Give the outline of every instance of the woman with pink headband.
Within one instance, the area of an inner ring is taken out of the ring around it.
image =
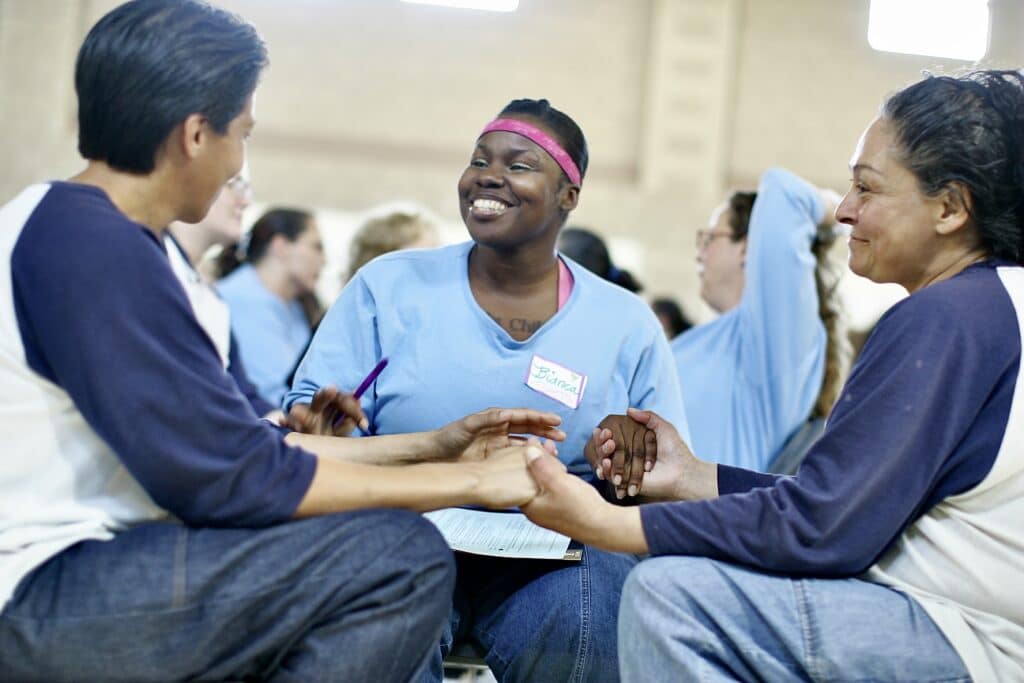
[[[472,241],[439,249],[396,252],[377,258],[358,271],[324,319],[298,372],[285,406],[310,402],[317,389],[330,385],[355,388],[366,371],[386,356],[390,363],[361,401],[372,430],[379,434],[407,432],[445,424],[482,406],[524,406],[558,413],[566,438],[559,456],[570,471],[591,482],[595,478],[582,452],[597,423],[607,415],[637,404],[667,414],[685,430],[685,415],[671,352],[657,319],[640,298],[603,280],[555,252],[558,235],[579,199],[588,159],[586,140],[576,123],[544,100],[515,100],[478,134],[468,165],[458,183],[459,206]],[[455,640],[471,640],[483,648],[492,671],[503,681],[618,681],[616,626],[621,585],[635,558],[586,547],[581,562],[555,562],[460,555],[451,626],[430,666],[430,679],[441,680],[441,658]],[[608,312],[614,310],[616,326],[607,325]]]

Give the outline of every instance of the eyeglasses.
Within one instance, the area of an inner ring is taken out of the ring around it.
[[[732,237],[731,233],[727,231],[721,231],[705,230],[701,229],[696,231],[696,247],[698,251],[705,248],[715,239],[721,237]]]
[[[241,175],[239,175],[232,178],[226,182],[226,188],[241,197],[251,197],[252,191],[251,183]]]

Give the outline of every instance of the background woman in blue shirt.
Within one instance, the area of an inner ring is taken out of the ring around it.
[[[252,227],[243,264],[218,282],[217,289],[231,310],[231,324],[244,365],[262,398],[278,407],[288,387],[288,379],[309,342],[322,311],[313,291],[325,261],[321,238],[313,215],[303,210],[279,208],[266,212]]]
[[[787,440],[812,415],[827,416],[841,384],[847,346],[839,328],[835,283],[837,276],[830,272],[827,256],[834,221],[835,192],[819,190],[788,171],[773,168],[762,176],[758,193],[736,192],[712,214],[710,229],[697,231],[698,262],[701,270],[701,297],[721,315],[713,321],[688,330],[672,341],[695,450],[717,462],[763,471]]]

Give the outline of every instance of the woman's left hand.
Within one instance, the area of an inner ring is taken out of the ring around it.
[[[565,433],[557,427],[562,420],[557,414],[522,408],[511,409],[491,408],[468,416],[444,426],[435,433],[435,449],[436,459],[474,461],[482,460],[495,451],[525,442],[521,435],[532,435],[546,439],[543,446],[549,453],[556,454],[557,450],[553,442],[565,440]]]

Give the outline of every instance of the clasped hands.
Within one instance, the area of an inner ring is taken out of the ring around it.
[[[601,422],[585,449],[587,458],[599,478],[612,483],[617,497],[628,495],[638,496],[643,500],[671,500],[686,496],[692,473],[700,472],[705,465],[694,456],[673,426],[655,413],[630,408],[627,415],[611,415]],[[557,459],[536,455],[529,459],[530,472],[540,491],[531,501],[521,506],[522,511],[535,523],[562,533],[589,545],[620,552],[645,553],[647,548],[638,507],[621,507],[604,500],[595,488],[577,477],[569,474]]]
[[[595,489],[577,477],[568,474],[556,455],[555,442],[564,440],[558,415],[529,409],[490,409],[459,419],[439,429],[423,433],[420,460],[471,463],[480,468],[483,487],[496,492],[503,505],[519,505],[535,522],[585,540],[570,529],[588,511],[595,512],[594,502],[606,506]],[[698,462],[672,425],[652,412],[630,409],[627,415],[610,415],[602,421],[585,447],[585,456],[600,479],[611,482],[616,498],[639,496],[645,500],[688,498],[680,487]],[[368,418],[353,395],[328,387],[318,391],[309,405],[295,404],[289,413],[286,425],[302,433],[336,436],[348,435],[357,425],[366,431]],[[543,444],[535,439],[525,442],[523,434],[546,439]],[[524,462],[529,462],[529,476],[525,476]],[[499,497],[496,491],[505,486],[507,490]]]
[[[527,469],[527,459],[545,454],[557,455],[555,443],[565,440],[565,434],[558,427],[561,421],[557,414],[522,408],[507,409],[491,408],[467,416],[433,431],[380,437],[362,448],[353,443],[363,462],[380,465],[395,465],[431,462],[458,464],[460,477],[471,476],[475,482],[470,502],[494,508],[514,507],[529,501],[537,492],[537,487]],[[365,433],[369,426],[367,416],[354,396],[331,387],[318,390],[309,404],[296,404],[291,409],[286,425],[298,433],[334,437],[347,435],[358,425]]]

